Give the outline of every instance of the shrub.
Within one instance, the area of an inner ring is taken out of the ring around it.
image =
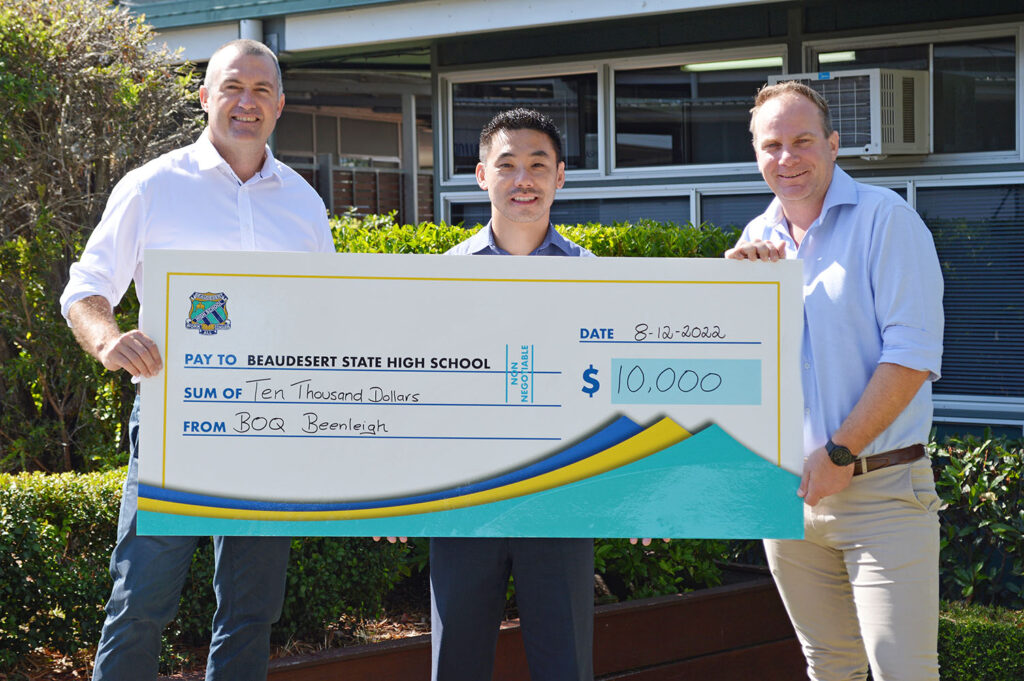
[[[40,647],[69,654],[96,644],[104,617],[103,606],[111,590],[108,569],[125,469],[105,473],[46,475],[38,473],[0,476],[0,669],[12,666],[26,653]],[[366,615],[379,611],[384,597],[408,570],[401,561],[406,549],[365,538],[314,538],[293,540],[282,617],[273,632],[278,640],[316,635],[336,623],[343,614]],[[183,591],[178,614],[167,630],[164,672],[176,646],[207,643],[215,602],[212,590],[213,559],[212,544],[207,539],[197,550]]]
[[[562,234],[599,256],[612,257],[720,257],[738,238],[738,229],[722,230],[706,223],[699,226],[639,219],[636,223],[617,223],[610,225],[592,223],[557,227]],[[475,232],[480,226],[466,227],[423,222],[418,225],[396,225],[393,212],[387,215],[360,218],[351,213],[336,217],[331,224],[337,251],[371,253],[443,253]]]
[[[939,624],[939,650],[940,676],[943,681],[1018,681],[1024,678],[1024,658],[1020,655],[1024,647],[1024,612],[959,603],[943,604]]]
[[[102,608],[109,593],[107,566],[116,525],[123,474],[117,471],[102,474],[76,475],[71,473],[58,475],[24,474],[16,477],[0,475],[0,647],[0,664],[10,665],[21,655],[37,647],[46,647],[70,653],[95,643],[104,615]]]
[[[595,543],[595,570],[616,600],[629,600],[691,591],[696,589],[717,586],[722,583],[722,564],[728,553],[729,542],[722,540],[674,540],[668,544],[656,539],[646,548],[640,544],[632,545],[625,539],[598,539]]]
[[[79,256],[86,236],[97,222],[113,183],[130,169],[197,136],[196,82],[190,69],[171,66],[172,54],[151,50],[152,31],[126,11],[95,0],[0,0],[0,406],[0,471],[33,470],[57,471],[109,469],[128,449],[119,425],[127,420],[133,392],[124,373],[110,374],[79,349],[59,312],[58,298],[66,282],[70,264]],[[118,314],[123,327],[135,326],[136,306],[132,296]],[[116,454],[109,444],[121,441]]]
[[[1024,608],[1024,440],[1010,441],[1004,438],[981,440],[971,436],[962,439],[951,438],[941,447],[933,447],[938,471],[937,488],[945,506],[940,513],[941,586],[943,598],[986,604],[995,604],[1017,608]]]

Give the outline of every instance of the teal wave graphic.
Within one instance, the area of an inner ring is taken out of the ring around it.
[[[138,522],[140,533],[163,534],[288,535],[297,536],[448,536],[625,537],[646,536],[684,538],[803,538],[803,502],[796,494],[800,478],[754,454],[714,424],[671,447],[614,470],[569,485],[519,497],[471,507],[391,518],[335,521],[255,521],[189,517],[140,511]]]

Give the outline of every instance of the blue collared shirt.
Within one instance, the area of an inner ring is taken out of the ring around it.
[[[930,372],[931,382],[940,376],[944,317],[942,305],[943,280],[931,233],[914,210],[893,191],[856,182],[836,165],[820,215],[810,227],[798,249],[794,243],[777,197],[763,213],[748,224],[739,241],[763,240],[786,243],[786,257],[803,259],[804,323],[801,364],[804,405],[804,445],[805,455],[822,446],[851,412],[879,363],[890,363]],[[931,383],[927,380],[912,401],[886,430],[860,453],[864,456],[927,441],[932,419]]]
[[[469,238],[461,242],[447,251],[445,255],[510,255],[496,244],[490,221],[486,225]],[[561,236],[550,223],[543,242],[529,255],[594,257],[590,251]]]

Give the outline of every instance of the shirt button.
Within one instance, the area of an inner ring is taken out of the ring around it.
[[[810,369],[811,367],[811,366],[809,362],[805,362],[803,366],[804,366],[804,369]]]
[[[810,408],[804,408],[806,409],[804,411],[806,415],[809,415],[811,411]]]

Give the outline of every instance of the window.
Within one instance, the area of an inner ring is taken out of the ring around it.
[[[961,394],[1016,397],[1024,397],[1024,238],[1024,184],[1002,186],[917,189],[917,209],[933,233],[944,277],[945,339],[942,378],[935,386],[936,394]]]
[[[971,43],[936,44],[934,48],[934,94],[935,110],[934,123],[937,152],[988,151],[1011,150],[1015,147],[1016,127],[1019,123],[1015,110],[1015,59],[1014,40],[1008,38],[999,40]]]
[[[563,152],[567,169],[590,169],[598,166],[598,120],[597,73],[536,77],[495,81],[454,83],[452,87],[452,109],[453,169],[455,174],[474,172],[478,159],[479,134],[482,128],[499,112],[518,107],[535,109],[551,117],[563,135]]]
[[[330,153],[333,164],[355,167],[400,167],[401,114],[376,112],[348,107],[296,107],[286,107],[275,129],[277,156],[286,163],[307,164],[316,163],[318,155]]]
[[[643,69],[616,70],[614,75],[615,147],[615,164],[617,168],[633,167],[754,161],[749,132],[749,112],[754,96],[770,75],[781,73],[782,57],[752,59],[688,64]]]
[[[758,194],[732,195],[707,195],[702,197],[701,204],[701,220],[721,228],[734,227],[743,228],[754,218],[764,212],[773,198],[772,193],[760,193]]]
[[[1006,151],[1015,149],[1018,119],[1015,114],[1016,70],[1016,51],[1014,37],[900,46],[860,48],[853,50],[828,49],[817,54],[818,69],[840,70],[870,68],[888,68],[932,71],[932,87],[933,143],[935,153]]]
[[[593,199],[556,199],[552,206],[551,219],[554,224],[573,224],[593,222],[609,225],[618,222],[635,222],[641,219],[651,219],[664,222],[669,221],[681,224],[689,222],[689,195],[682,196]],[[453,203],[451,210],[451,223],[456,224],[462,221],[465,227],[486,223],[491,217],[490,203]]]

